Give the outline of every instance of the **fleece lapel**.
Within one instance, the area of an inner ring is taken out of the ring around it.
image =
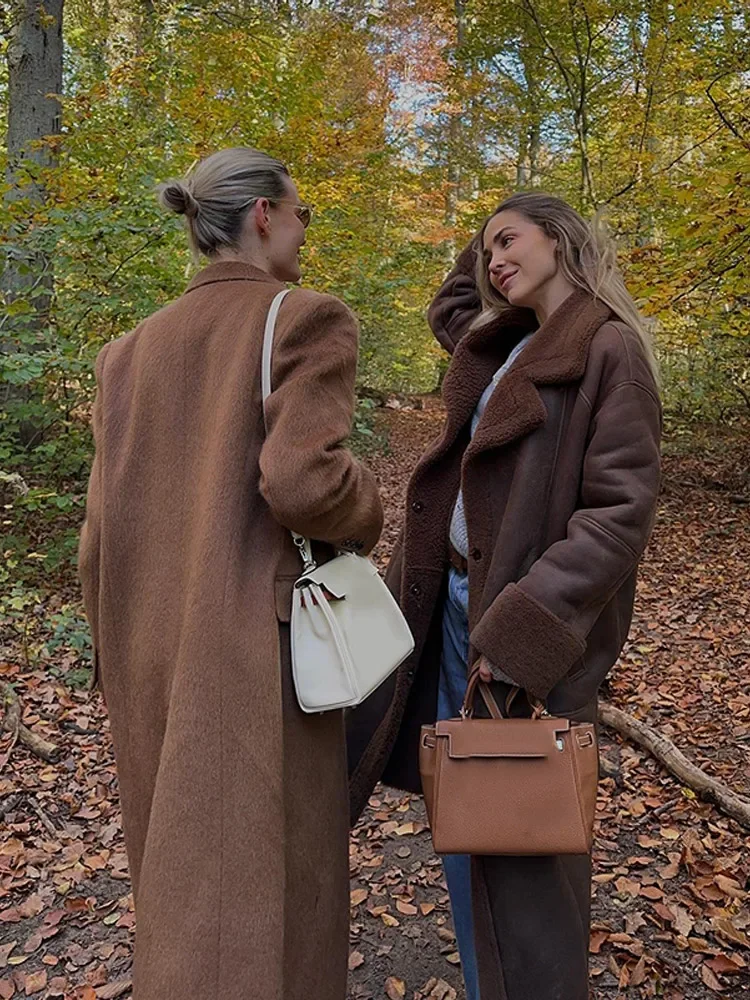
[[[446,412],[446,423],[441,444],[447,448],[454,442],[471,417],[481,396],[497,370],[506,360],[510,351],[537,324],[533,315],[529,310],[518,309],[508,314],[501,323],[493,323],[465,335],[457,346],[443,384],[443,396]]]
[[[467,458],[489,449],[500,447],[528,434],[544,423],[547,415],[538,386],[575,382],[583,376],[591,340],[598,329],[611,315],[610,308],[583,290],[576,290],[548,319],[536,332],[511,369],[500,381],[491,396],[466,454]]]

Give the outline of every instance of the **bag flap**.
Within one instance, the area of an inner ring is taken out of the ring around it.
[[[555,744],[557,734],[569,731],[570,725],[568,719],[544,718],[539,720],[523,719],[454,719],[436,722],[436,737],[448,737],[448,754],[451,758],[496,757],[543,758],[557,751]]]
[[[324,587],[337,598],[343,598],[352,587],[356,586],[357,580],[378,575],[377,570],[373,563],[367,558],[348,553],[339,555],[301,577],[297,584],[298,587],[303,580],[310,580]]]

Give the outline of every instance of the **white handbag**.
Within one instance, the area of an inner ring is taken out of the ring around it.
[[[315,563],[309,539],[291,532],[303,562],[302,573],[293,587],[291,618],[291,654],[293,675],[298,701],[303,711],[310,713],[356,706],[366,699],[414,650],[414,639],[397,603],[369,559],[344,551],[320,567]],[[283,290],[273,299],[266,322],[262,360],[263,407],[271,391],[271,364],[275,326],[279,308],[289,290]]]

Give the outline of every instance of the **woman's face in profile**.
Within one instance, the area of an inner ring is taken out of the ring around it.
[[[273,276],[283,282],[297,282],[301,279],[300,250],[306,239],[304,206],[300,202],[296,187],[289,177],[285,177],[286,192],[281,199],[271,204],[269,208],[270,231],[268,235],[268,258]]]
[[[536,309],[546,285],[558,274],[558,263],[556,253],[557,241],[549,236],[538,226],[516,211],[501,211],[490,219],[485,229],[483,246],[488,263],[490,283],[512,305]]]

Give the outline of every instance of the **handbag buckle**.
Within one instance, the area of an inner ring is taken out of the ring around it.
[[[588,747],[592,745],[594,741],[591,732],[586,732],[577,734],[577,742],[579,747],[583,748]]]
[[[436,746],[436,739],[433,733],[426,732],[422,734],[421,743],[423,747],[430,749],[434,749]]]

